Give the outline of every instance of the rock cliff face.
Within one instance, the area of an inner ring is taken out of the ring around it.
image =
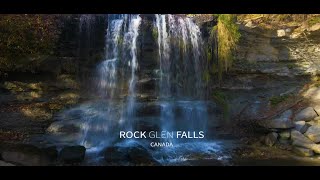
[[[279,29],[267,29],[252,25],[252,23],[245,24],[241,24],[240,29],[242,36],[236,56],[236,58],[240,62],[247,62],[245,69],[239,65],[234,67],[236,70],[255,73],[262,73],[290,77],[304,75],[315,75],[319,73],[318,71],[320,62],[320,44],[319,46],[320,38],[320,24],[314,25],[303,30],[300,33],[296,32],[298,28],[290,27]]]
[[[311,78],[319,74],[320,60],[320,47],[319,43],[320,39],[320,27],[318,23],[311,26],[306,25],[305,23],[299,26],[292,26],[264,27],[257,22],[250,21],[239,22],[241,37],[237,50],[234,64],[232,69],[225,77],[222,87],[230,92],[231,113],[236,115],[240,112],[235,109],[245,110],[242,114],[244,118],[257,119],[264,116],[265,112],[273,109],[271,100],[284,97],[283,101],[287,96],[298,95],[302,90],[303,86],[311,82]]]

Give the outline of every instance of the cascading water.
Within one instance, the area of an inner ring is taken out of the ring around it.
[[[202,97],[203,88],[202,85],[202,75],[201,62],[202,64],[200,44],[202,43],[201,38],[200,28],[188,18],[176,17],[172,15],[156,15],[156,20],[155,25],[158,31],[158,43],[161,75],[160,80],[160,97],[162,101],[161,108],[162,106],[161,113],[162,129],[168,131],[183,129],[192,131],[206,131],[207,115],[205,102],[193,101]],[[179,86],[182,86],[183,91],[179,90]],[[185,83],[182,81],[188,81]]]
[[[132,130],[135,104],[136,70],[138,66],[136,51],[137,51],[136,45],[141,19],[138,15],[107,15],[108,25],[106,32],[105,58],[97,67],[97,79],[91,83],[96,86],[96,92],[91,92],[97,94],[98,100],[93,102],[86,103],[74,108],[65,111],[58,115],[58,119],[62,119],[65,121],[59,121],[55,123],[49,128],[49,132],[53,132],[60,131],[60,127],[66,124],[75,128],[80,128],[79,132],[65,134],[60,132],[55,134],[55,141],[64,143],[79,144],[84,146],[90,150],[95,151],[99,150],[104,147],[112,145],[117,140],[119,129],[124,130]],[[85,28],[89,24],[87,15],[80,20],[80,27]],[[123,99],[123,94],[125,95]]]
[[[128,32],[124,35],[125,41],[124,39],[124,44],[128,46],[130,50],[130,61],[128,61],[128,66],[132,69],[130,70],[129,89],[127,103],[125,112],[122,117],[120,123],[121,123],[125,126],[125,130],[132,130],[134,122],[133,121],[134,117],[135,103],[135,97],[136,93],[135,92],[136,80],[137,82],[135,72],[138,66],[137,57],[137,48],[136,46],[137,42],[137,38],[139,34],[138,30],[141,22],[141,18],[138,16],[129,19],[131,19],[128,27]]]
[[[98,64],[96,80],[92,82],[96,90],[93,94],[97,94],[97,99],[60,113],[58,118],[63,120],[50,125],[49,132],[53,132],[56,144],[63,143],[79,144],[85,146],[89,152],[100,152],[104,147],[117,146],[131,146],[132,139],[119,139],[119,131],[136,131],[142,121],[153,125],[150,131],[164,131],[168,132],[185,131],[196,132],[203,131],[207,136],[207,122],[208,118],[207,105],[204,94],[204,84],[202,80],[205,60],[202,56],[202,42],[200,28],[189,18],[172,15],[154,15],[154,27],[157,31],[157,35],[153,41],[157,42],[157,57],[151,57],[160,61],[155,70],[160,69],[160,73],[151,73],[145,74],[138,65],[141,56],[138,52],[142,52],[139,37],[143,40],[144,33],[140,27],[144,20],[139,15],[118,14],[114,15],[107,15],[107,26],[105,41],[105,58]],[[147,149],[154,158],[164,163],[182,160],[190,158],[190,154],[201,152],[205,154],[216,152],[220,146],[215,142],[210,142],[203,139],[172,139],[159,140],[162,142],[173,142],[173,147],[153,149],[150,146],[150,139],[144,140],[134,140]],[[160,80],[156,83],[160,90],[152,92],[158,97],[154,100],[148,100],[148,102],[141,102],[137,97],[142,93],[140,87],[146,76]],[[81,129],[73,133],[60,133],[61,128],[66,125]],[[160,105],[160,113],[157,115],[157,109]],[[141,110],[147,113],[141,115]],[[84,17],[83,21],[89,19]],[[154,59],[147,59],[148,62]]]

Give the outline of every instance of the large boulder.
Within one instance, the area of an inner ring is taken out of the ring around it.
[[[84,160],[86,149],[85,147],[81,146],[67,146],[62,149],[60,153],[60,158],[63,162],[68,163],[80,163]]]
[[[296,130],[303,134],[304,133],[307,131],[310,126],[309,124],[304,121],[297,121],[293,124],[295,124],[295,130]]]
[[[320,142],[320,125],[314,125],[310,127],[309,127],[307,131],[305,132],[305,136],[312,140],[313,142],[318,143]]]
[[[129,157],[131,161],[135,164],[142,165],[159,165],[159,164],[152,156],[148,151],[147,149],[146,149],[142,146],[135,146],[137,147],[130,148],[128,152]]]
[[[294,123],[290,119],[293,113],[292,114],[292,110],[288,110],[286,111],[280,115],[280,117],[267,121],[265,125],[264,126],[271,129],[287,129],[292,128],[294,127]]]
[[[297,113],[294,118],[294,121],[310,121],[314,119],[314,118],[318,116],[315,111],[312,107],[308,107],[304,109]]]
[[[274,132],[269,133],[265,138],[265,141],[264,141],[266,145],[271,147],[272,146],[277,142],[278,134]]]
[[[134,146],[125,147],[121,146],[109,147],[104,150],[104,158],[107,164],[110,165],[160,165],[152,156],[148,151],[147,149],[140,145],[132,145]]]
[[[298,131],[294,130],[292,130],[291,133],[292,145],[294,146],[301,147],[313,150],[315,153],[320,154],[320,145],[313,142],[308,138],[306,137]]]
[[[120,147],[109,147],[104,150],[104,158],[106,162],[111,164],[115,163],[119,163],[127,161],[129,158],[127,153],[125,153],[125,151]]]
[[[293,152],[301,156],[310,157],[314,155],[313,150],[305,148],[298,147],[294,147],[293,150]]]
[[[0,160],[0,166],[16,166],[14,164],[8,163]]]
[[[52,164],[55,159],[51,157],[51,155],[46,149],[42,149],[32,145],[25,144],[21,144],[19,145],[11,145],[3,149],[1,154],[2,158],[4,161],[19,165],[28,166],[46,166]]]
[[[291,130],[291,138],[293,142],[297,141],[298,143],[298,141],[303,143],[304,144],[314,144],[314,142],[313,142],[308,138],[303,135],[303,134],[296,130]]]

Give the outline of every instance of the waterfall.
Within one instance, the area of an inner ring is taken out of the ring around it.
[[[92,83],[92,99],[75,107],[71,108],[59,113],[59,118],[64,120],[51,125],[52,132],[58,132],[57,144],[63,143],[79,144],[85,146],[89,152],[99,152],[106,147],[122,145],[130,147],[132,142],[140,144],[152,152],[155,158],[161,159],[165,153],[167,159],[177,158],[177,152],[181,152],[180,156],[194,152],[202,151],[206,153],[215,149],[217,145],[204,139],[178,139],[172,138],[150,139],[119,139],[119,131],[142,131],[151,132],[166,131],[170,132],[187,131],[203,132],[206,136],[208,115],[207,103],[204,99],[204,89],[203,76],[205,59],[203,55],[203,48],[200,29],[190,18],[172,15],[148,15],[110,14],[105,16],[106,20],[104,57],[97,64],[95,77]],[[172,142],[174,147],[151,149],[150,141]],[[80,27],[87,28],[90,20],[89,16],[85,15],[80,18]],[[59,133],[58,129],[65,126],[67,130],[79,129],[79,132]]]
[[[130,55],[131,57],[129,62],[128,60],[128,66],[131,67],[130,77],[129,82],[129,90],[126,110],[124,114],[124,117],[121,118],[121,122],[126,128],[124,129],[128,130],[132,130],[134,122],[133,122],[135,106],[135,97],[136,93],[135,92],[136,80],[137,82],[135,72],[138,66],[137,57],[137,45],[136,47],[137,42],[137,38],[139,34],[138,30],[141,22],[141,18],[138,16],[134,16],[131,20],[129,24],[128,31],[125,35],[125,41],[124,43],[128,45],[130,48]]]
[[[200,101],[203,94],[202,73],[203,71],[201,63],[203,62],[201,55],[201,42],[202,44],[200,28],[189,18],[177,17],[173,15],[162,15],[156,14],[155,22],[154,24],[158,31],[158,46],[160,65],[160,87],[161,109],[161,122],[162,130],[168,131],[172,131],[180,129],[193,130],[201,130],[206,131],[207,115],[206,102]]]
[[[97,87],[98,95],[103,98],[106,98],[107,101],[94,108],[93,116],[86,117],[82,126],[83,133],[82,141],[79,143],[87,147],[103,147],[108,145],[116,139],[117,135],[117,130],[122,128],[127,130],[131,130],[134,122],[133,122],[135,103],[135,91],[136,77],[135,73],[138,66],[136,51],[137,51],[136,45],[141,19],[138,15],[108,15],[108,26],[106,36],[106,45],[105,58],[97,67],[98,76],[97,77]],[[126,100],[123,103],[118,101],[121,87],[119,82],[123,79],[127,79],[126,76],[130,77],[127,83],[129,88]],[[123,68],[126,73],[122,78],[120,72]],[[90,107],[85,110],[91,109]]]

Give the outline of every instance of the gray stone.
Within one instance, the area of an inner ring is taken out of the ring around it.
[[[306,137],[298,131],[294,130],[292,130],[291,133],[291,138],[293,142],[292,143],[293,146],[301,147],[313,150],[316,153],[320,154],[320,145],[318,144],[316,144],[310,140],[310,139]]]
[[[272,146],[277,142],[278,134],[274,132],[269,133],[265,138],[265,141],[264,142],[266,145],[271,147]]]
[[[320,116],[316,117],[315,116],[314,121],[319,121],[320,120]]]
[[[0,166],[16,166],[14,164],[8,163],[0,160]]]
[[[293,150],[293,152],[300,156],[309,157],[313,156],[314,155],[313,150],[305,148],[298,147],[294,147]]]
[[[311,140],[303,135],[303,134],[296,130],[291,130],[291,137],[292,141],[297,141],[301,142],[305,144],[314,144]]]
[[[290,139],[291,133],[291,131],[289,130],[285,130],[287,131],[283,131],[279,133],[280,138],[283,139]]]
[[[311,107],[307,107],[309,108],[306,108],[297,113],[294,118],[294,121],[308,121],[313,120],[316,116],[317,118],[317,115],[313,108]]]
[[[83,161],[85,156],[86,148],[82,146],[67,146],[62,149],[60,153],[60,158],[63,162],[68,163],[79,163]]]
[[[305,132],[305,136],[312,140],[313,142],[318,143],[320,142],[320,125],[314,125],[310,127],[309,127],[307,131]]]
[[[288,110],[286,111],[280,115],[281,116],[272,120],[268,121],[267,122],[265,126],[266,127],[272,129],[287,129],[292,128],[294,127],[294,123],[292,122],[290,118],[291,118],[292,114],[292,110]]]
[[[308,124],[304,121],[298,121],[294,123],[295,125],[295,130],[296,130],[303,134],[304,133],[306,132],[311,125]]]

